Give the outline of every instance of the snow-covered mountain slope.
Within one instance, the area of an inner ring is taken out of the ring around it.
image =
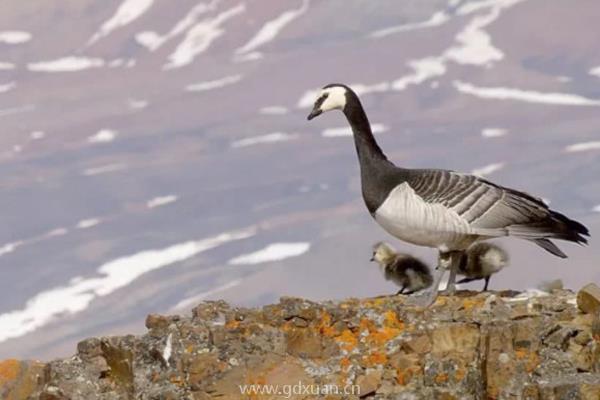
[[[562,278],[569,287],[600,278],[597,267],[600,251],[593,241],[600,228],[600,146],[600,55],[597,51],[599,6],[594,1],[577,0],[577,7],[558,0],[431,0],[423,1],[295,0],[285,1],[243,0],[157,1],[153,0],[61,1],[35,3],[6,0],[0,18],[0,355],[41,358],[65,354],[84,336],[142,330],[145,314],[189,307],[195,300],[221,298],[244,305],[265,304],[284,294],[319,299],[374,295],[393,291],[368,262],[371,243],[388,237],[372,222],[361,203],[355,151],[341,115],[328,115],[308,124],[305,119],[318,87],[331,82],[349,83],[360,94],[383,148],[396,163],[412,167],[438,167],[482,174],[499,183],[529,191],[552,202],[553,207],[587,224],[593,233],[591,247],[562,246],[571,258],[559,261],[525,242],[505,241],[514,264],[495,279],[493,287],[526,288],[550,278]],[[405,250],[434,261],[432,250],[402,246]]]

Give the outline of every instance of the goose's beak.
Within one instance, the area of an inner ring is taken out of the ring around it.
[[[313,108],[313,109],[310,113],[307,118],[309,121],[318,116],[322,113],[322,110],[315,108]]]

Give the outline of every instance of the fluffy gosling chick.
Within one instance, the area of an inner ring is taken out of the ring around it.
[[[410,255],[399,253],[391,246],[384,242],[378,242],[373,247],[373,254],[371,260],[377,262],[386,280],[389,280],[401,287],[397,294],[410,294],[431,286],[433,279],[428,266],[418,259]]]
[[[464,283],[481,279],[485,280],[483,291],[487,291],[491,276],[499,271],[508,265],[509,259],[507,252],[500,247],[494,244],[485,242],[480,242],[470,246],[465,253],[464,251],[457,273],[466,277],[456,283]]]

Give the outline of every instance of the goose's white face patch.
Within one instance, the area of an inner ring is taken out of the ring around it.
[[[338,86],[327,88],[322,90],[318,98],[325,96],[327,96],[320,106],[320,111],[325,112],[336,109],[342,110],[346,104],[346,89],[342,87]]]

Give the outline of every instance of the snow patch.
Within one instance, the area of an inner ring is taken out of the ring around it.
[[[415,30],[439,26],[450,20],[450,16],[442,11],[440,11],[433,14],[428,20],[420,22],[397,25],[372,32],[368,37],[375,38],[380,38],[388,36],[393,34]]]
[[[259,111],[260,114],[267,115],[283,115],[288,113],[289,112],[288,108],[287,108],[283,106],[268,106],[261,108]]]
[[[587,142],[583,142],[570,145],[565,148],[565,151],[570,152],[577,152],[591,150],[600,150],[600,141],[591,141]]]
[[[178,200],[178,196],[174,195],[168,195],[164,196],[156,197],[148,201],[147,200],[146,206],[150,209],[166,205],[177,201]]]
[[[410,85],[417,85],[431,78],[444,75],[447,70],[442,58],[438,57],[429,57],[421,59],[409,61],[408,65],[415,71],[411,74],[407,75],[392,82],[393,89],[400,91],[405,89]]]
[[[149,104],[149,101],[145,100],[137,99],[129,99],[127,103],[128,103],[129,108],[133,109],[138,110],[146,108]]]
[[[6,62],[0,62],[0,70],[12,70],[16,68],[15,64]]]
[[[154,0],[124,0],[111,18],[104,22],[96,33],[92,36],[88,42],[88,46],[105,37],[115,30],[129,24],[137,19],[150,9],[154,2]]]
[[[298,135],[279,132],[275,132],[269,134],[242,139],[232,142],[231,147],[236,148],[245,147],[260,144],[272,143],[286,141],[295,139]]]
[[[589,74],[595,76],[599,77],[600,79],[600,66],[593,68],[589,70]]]
[[[0,93],[4,93],[14,89],[17,85],[15,81],[4,84],[0,84]]]
[[[118,132],[113,130],[107,129],[103,129],[99,131],[94,135],[88,138],[88,142],[93,144],[108,143],[114,141],[118,134]]]
[[[46,133],[43,131],[34,131],[30,133],[30,136],[31,140],[40,140],[46,137]]]
[[[350,127],[339,127],[337,128],[331,128],[325,129],[322,133],[322,137],[339,137],[352,136],[353,133]],[[385,132],[389,129],[385,124],[375,123],[371,125],[371,127],[373,134]]]
[[[502,128],[495,128],[489,127],[491,128],[485,128],[481,131],[481,135],[486,138],[492,138],[501,137],[506,135],[508,131],[506,129]]]
[[[599,212],[600,214],[600,204],[592,208],[592,211],[597,212]]]
[[[19,247],[25,243],[22,241],[18,241],[14,242],[8,243],[0,247],[0,257],[13,252]]]
[[[36,106],[33,104],[27,104],[29,105],[22,106],[3,109],[0,109],[0,117],[2,117],[8,115],[27,112],[35,110]]]
[[[491,37],[483,29],[492,23],[500,16],[503,9],[510,7],[523,0],[491,0],[478,2],[476,8],[461,8],[459,13],[465,15],[483,9],[489,9],[487,14],[474,16],[455,37],[455,44],[445,50],[442,54],[409,61],[407,65],[415,71],[392,82],[394,90],[404,90],[410,85],[418,85],[432,78],[444,75],[447,70],[447,63],[451,61],[458,64],[491,67],[493,62],[501,60],[504,56],[502,52],[494,47],[491,42]]]
[[[575,106],[600,106],[600,100],[596,100],[573,94],[563,93],[558,93],[540,92],[513,88],[497,87],[481,87],[475,86],[469,83],[454,80],[453,84],[456,89],[460,92],[473,95],[477,97],[489,99],[512,100],[534,103]]]
[[[233,265],[251,265],[275,261],[280,261],[292,257],[299,256],[307,252],[310,248],[310,243],[304,242],[300,242],[296,243],[273,243],[258,251],[236,257],[228,261],[228,264]]]
[[[59,228],[57,228],[50,231],[44,236],[49,237],[54,237],[63,236],[67,234],[68,233],[68,229],[61,227]]]
[[[200,15],[214,9],[218,1],[214,1],[208,4],[201,3],[192,8],[186,15],[184,18],[177,22],[177,24],[166,34],[162,36],[152,31],[146,31],[136,34],[135,38],[138,43],[151,51],[154,51],[161,47],[167,41],[183,33],[195,24]]]
[[[74,314],[85,310],[94,299],[108,295],[121,288],[128,286],[140,277],[148,273],[189,259],[201,253],[232,241],[244,239],[252,236],[256,233],[254,228],[229,232],[212,237],[195,241],[189,241],[172,245],[164,248],[147,250],[126,256],[107,262],[98,268],[96,276],[70,282],[63,286],[56,287],[40,293],[29,299],[22,309],[11,311],[0,315],[0,342],[27,334],[54,321],[61,316]]]
[[[24,43],[30,41],[32,37],[31,33],[23,31],[0,31],[0,43],[11,44],[19,44]]]
[[[246,11],[246,6],[242,3],[219,14],[216,17],[207,19],[195,24],[187,33],[185,38],[177,47],[173,53],[168,57],[169,61],[163,68],[167,70],[182,67],[190,64],[194,61],[195,57],[207,50],[214,41],[226,32],[221,26],[230,19]]]
[[[528,301],[532,299],[541,297],[545,297],[549,295],[549,293],[535,288],[530,288],[513,297],[507,298],[503,298],[504,301],[509,302],[513,302]]]
[[[85,169],[82,173],[82,175],[87,176],[94,176],[122,170],[126,168],[126,164],[120,163],[112,163],[114,164],[109,164],[97,167]]]
[[[471,173],[477,176],[484,177],[502,169],[505,165],[504,163],[494,163],[479,168],[473,169]]]
[[[95,226],[99,224],[100,224],[101,220],[97,218],[91,218],[89,219],[85,219],[78,222],[76,226],[77,229],[87,229]]]
[[[302,0],[301,8],[286,11],[275,18],[266,22],[260,30],[244,45],[235,51],[236,54],[244,54],[252,52],[261,47],[265,44],[275,39],[282,29],[283,29],[294,20],[304,14],[308,8],[309,2],[308,0]]]
[[[233,58],[233,61],[237,63],[251,61],[253,61],[261,59],[264,57],[262,53],[257,51],[248,53],[240,54],[235,54]]]
[[[556,80],[563,83],[571,82],[573,79],[571,77],[567,76],[558,76],[557,75]]]
[[[227,76],[223,78],[215,80],[202,82],[197,83],[186,86],[185,90],[187,91],[198,92],[211,90],[234,84],[238,82],[242,79],[242,75],[235,75]]]
[[[168,366],[170,358],[172,354],[172,333],[169,333],[164,350],[163,349],[162,358]]]
[[[27,69],[31,71],[40,72],[74,72],[94,68],[99,68],[105,66],[105,60],[98,58],[93,58],[74,56],[67,56],[59,59],[32,63],[27,64]]]

